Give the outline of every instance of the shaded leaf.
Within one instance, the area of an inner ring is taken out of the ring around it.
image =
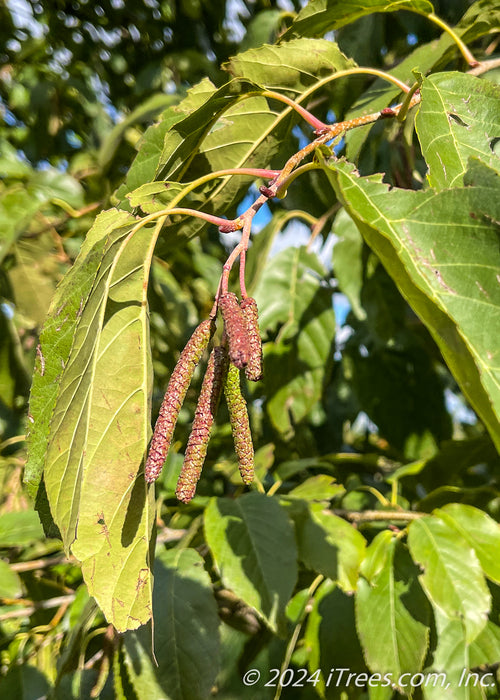
[[[99,164],[103,169],[111,162],[127,130],[134,124],[144,122],[150,121],[166,110],[173,104],[177,102],[177,95],[158,93],[152,95],[141,103],[123,119],[113,127],[103,142],[99,150],[98,157]]]
[[[38,540],[43,539],[43,532],[38,515],[34,510],[6,512],[0,515],[0,547],[21,547],[29,545]]]
[[[411,560],[406,549],[391,533],[385,531],[376,536],[368,549],[362,571],[372,574],[359,579],[356,600],[356,621],[366,660],[371,671],[383,674],[390,672],[395,680],[403,673],[415,673],[421,669],[426,655],[429,637],[430,609],[417,580],[418,569]],[[372,552],[376,562],[372,560]]]
[[[17,573],[10,567],[8,563],[0,559],[0,597],[5,598],[14,598],[22,596],[22,583]]]
[[[315,593],[312,607],[307,618],[304,640],[308,650],[308,666],[311,674],[322,668],[322,677],[317,687],[322,697],[333,698],[339,697],[341,692],[346,690],[347,673],[360,673],[369,671],[364,661],[361,647],[356,631],[354,603],[354,596],[348,595],[330,581],[326,579]],[[361,694],[362,689],[355,686],[351,679],[349,690],[352,695]]]
[[[500,187],[495,180],[484,179],[487,184],[445,190],[439,193],[390,189],[376,176],[359,178],[349,163],[338,161],[330,164],[326,171],[337,193],[367,242],[377,254],[407,300],[431,332],[451,370],[465,394],[485,423],[496,444],[500,446],[500,377],[495,340],[500,332],[500,286],[496,277],[499,262],[497,221],[500,217]],[[485,165],[479,170],[493,173]]]
[[[317,256],[308,252],[305,247],[295,248],[286,249],[272,258],[263,270],[261,279],[255,290],[255,296],[259,309],[259,321],[262,334],[279,329],[276,341],[264,345],[264,376],[265,388],[268,398],[266,406],[269,416],[278,430],[284,433],[291,433],[293,424],[303,419],[322,396],[323,388],[328,378],[333,358],[333,346],[335,331],[335,317],[332,305],[332,290],[320,281],[325,272]]]
[[[333,252],[333,260],[334,272],[339,284],[340,289],[347,297],[354,313],[358,319],[362,320],[366,319],[366,312],[362,306],[361,299],[361,291],[363,283],[363,266],[362,261],[363,239],[352,219],[343,208],[337,215],[333,227],[333,233],[339,239],[335,241]]]
[[[159,665],[155,669],[152,655],[150,630],[145,628],[125,637],[125,661],[130,679],[139,700],[150,698],[174,700],[203,700],[209,695],[217,674],[219,653],[219,621],[210,579],[203,566],[203,560],[195,550],[164,550],[158,554],[155,564],[155,587],[153,599],[154,623],[154,652]]]
[[[309,568],[337,582],[340,587],[347,592],[355,591],[360,565],[365,555],[366,541],[362,534],[346,521],[330,512],[322,510],[322,507],[311,505],[304,519],[301,518],[297,524],[297,530],[299,553],[299,559]]]
[[[285,512],[274,499],[258,493],[249,493],[236,500],[212,499],[205,512],[205,533],[207,541],[221,575],[224,585],[231,589],[248,604],[252,606],[261,614],[272,629],[276,629],[284,624],[285,607],[293,590],[297,576],[296,549],[292,528]]]
[[[433,13],[433,5],[427,0],[362,0],[354,2],[345,3],[338,0],[311,0],[299,13],[283,38],[287,38],[292,35],[311,36],[319,36],[329,31],[335,30],[364,16],[376,12],[391,12],[401,10],[411,10],[425,14]]]

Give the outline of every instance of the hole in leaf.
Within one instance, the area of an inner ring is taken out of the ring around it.
[[[500,137],[496,137],[492,139],[490,143],[490,147],[491,151],[497,155],[500,155]]]
[[[462,118],[457,115],[459,114],[452,114],[450,111],[448,114],[448,118],[449,120],[454,122],[460,126],[464,126],[467,129],[471,128],[470,127]]]
[[[469,125],[461,119],[458,115],[451,113],[448,114],[449,120],[454,122],[460,126],[467,128],[469,128]]]

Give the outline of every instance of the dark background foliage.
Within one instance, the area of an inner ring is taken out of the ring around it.
[[[392,508],[429,513],[435,508],[456,503],[471,505],[499,519],[499,457],[488,434],[451,375],[434,340],[348,217],[343,218],[324,173],[313,172],[291,187],[285,200],[269,202],[247,259],[252,291],[262,301],[265,381],[246,388],[256,449],[256,472],[265,489],[283,496],[264,507],[257,493],[245,494],[242,509],[263,508],[262,522],[276,528],[289,548],[289,519],[294,523],[300,563],[296,587],[282,593],[290,603],[279,630],[255,611],[239,589],[237,596],[221,577],[218,523],[232,522],[241,490],[225,408],[221,409],[195,503],[182,509],[173,495],[202,377],[198,371],[180,416],[175,445],[158,485],[156,590],[159,672],[151,665],[150,631],[117,635],[89,596],[77,562],[65,559],[59,540],[45,537],[22,479],[25,462],[25,433],[30,427],[28,397],[40,331],[58,284],[69,271],[98,212],[116,205],[127,206],[125,177],[143,145],[154,142],[154,122],[187,97],[190,88],[207,76],[218,87],[229,79],[224,64],[237,53],[275,41],[290,27],[301,2],[197,0],[116,0],[109,2],[32,2],[0,4],[0,261],[0,647],[2,654],[0,696],[15,697],[147,698],[187,682],[173,697],[207,698],[212,686],[201,686],[190,664],[173,669],[160,663],[170,654],[172,635],[164,602],[175,600],[183,586],[190,603],[178,609],[180,625],[190,630],[193,618],[189,605],[196,602],[203,645],[189,653],[220,672],[215,685],[220,698],[242,694],[240,669],[280,667],[294,629],[300,637],[292,659],[296,667],[305,666],[311,644],[318,660],[363,671],[367,668],[355,627],[355,610],[348,583],[316,582],[318,574],[334,580],[331,562],[345,556],[326,539],[321,508],[339,511]],[[221,268],[231,246],[215,227],[206,227],[201,236],[161,239],[152,266],[148,292],[154,376],[152,414],[154,422],[171,370],[192,330],[211,308]],[[341,50],[359,64],[391,71],[413,51],[442,35],[425,17],[399,12],[366,16],[334,33]],[[361,175],[383,171],[385,181],[403,189],[422,189],[426,166],[410,122],[404,128],[376,125],[367,140],[345,139],[338,151],[357,161]],[[368,92],[374,78],[359,76],[317,92],[307,106],[322,119],[347,117],[375,97]],[[274,315],[265,302],[278,290],[281,299],[290,296],[289,277],[275,281],[278,269],[304,271],[304,307],[288,326],[286,307]],[[276,168],[312,136],[294,116],[282,125],[272,164]],[[321,225],[313,257],[298,245],[307,243],[311,226],[279,223],[297,209],[318,217],[330,212]],[[414,590],[418,572],[403,545],[393,544],[396,580]],[[434,4],[436,14],[454,25],[473,2],[442,0]],[[491,582],[493,597],[489,643],[489,664],[498,650],[498,590]],[[304,339],[322,335],[322,370],[313,372]],[[335,537],[361,549],[358,530],[335,520]],[[457,52],[442,53],[439,70],[464,70],[464,62]],[[494,38],[485,34],[473,44],[478,57],[495,55]],[[358,526],[368,544],[387,528],[387,522]],[[435,621],[431,629],[427,670],[438,647]],[[286,698],[317,696],[312,687],[287,691]],[[315,592],[314,610],[306,625],[303,604]],[[194,160],[192,176],[199,176],[204,164]],[[273,697],[251,688],[245,697]],[[421,618],[428,625],[427,601],[421,607]],[[283,567],[283,585],[295,575]],[[332,257],[332,229],[338,237]],[[238,201],[227,214],[241,210]]]

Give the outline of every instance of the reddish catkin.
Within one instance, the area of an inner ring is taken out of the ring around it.
[[[259,381],[262,377],[262,346],[258,318],[258,310],[256,302],[252,297],[247,297],[241,301],[240,305],[246,325],[250,349],[250,353],[248,363],[245,369],[245,374],[248,379],[252,381]]]
[[[206,455],[211,430],[215,417],[228,365],[226,349],[220,346],[214,348],[211,353],[201,388],[190,435],[186,449],[183,465],[176,487],[176,497],[185,504],[193,498]]]
[[[232,363],[229,367],[224,387],[225,394],[230,420],[239,469],[243,482],[248,485],[253,481],[254,475],[254,451],[246,403],[241,391],[240,378],[240,372]]]
[[[196,328],[181,354],[171,376],[159,413],[145,466],[145,480],[150,483],[156,480],[160,474],[168,451],[170,446],[178,416],[195,369],[210,339],[212,328],[212,319],[206,319]]]
[[[224,293],[219,300],[219,307],[221,311],[224,322],[224,327],[227,337],[229,349],[229,357],[232,363],[239,369],[244,369],[248,362],[250,354],[250,345],[245,321],[237,297],[234,293]]]

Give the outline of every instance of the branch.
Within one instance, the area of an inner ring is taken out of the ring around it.
[[[422,512],[397,510],[393,511],[370,510],[362,511],[353,511],[342,509],[332,509],[332,512],[336,515],[354,523],[381,521],[397,521],[408,522],[418,519],[428,514]]]

